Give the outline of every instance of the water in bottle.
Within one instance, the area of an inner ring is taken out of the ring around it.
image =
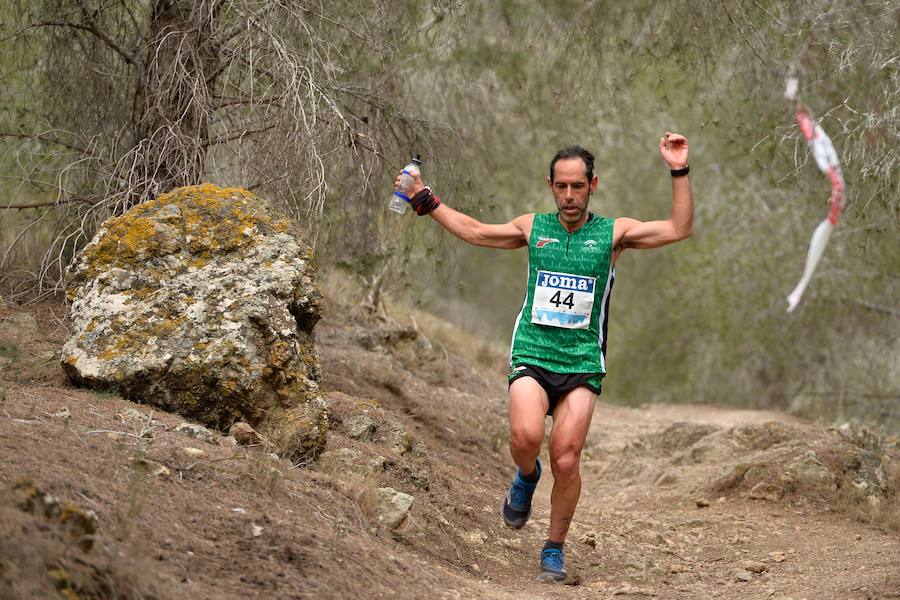
[[[399,214],[403,214],[408,207],[414,182],[413,175],[420,175],[421,160],[421,156],[417,153],[409,164],[405,166],[400,176],[399,189],[393,192],[389,200],[389,209]]]

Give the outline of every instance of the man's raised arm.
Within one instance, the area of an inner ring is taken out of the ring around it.
[[[668,220],[642,222],[631,218],[616,218],[614,232],[614,243],[617,253],[626,248],[654,248],[682,240],[693,234],[693,214],[691,185],[686,172],[688,164],[688,143],[686,138],[678,134],[668,132],[659,140],[659,152],[673,172],[672,185],[673,196],[670,216]],[[686,171],[679,176],[678,171]]]
[[[428,214],[450,233],[462,240],[474,245],[505,249],[514,249],[527,246],[533,220],[533,213],[520,216],[505,224],[485,224],[446,205],[433,195],[430,189],[423,185],[421,178],[415,173],[411,202],[412,206],[418,215]],[[399,175],[394,186],[399,187]]]
[[[530,231],[534,213],[520,216],[505,224],[484,224],[471,217],[442,204],[429,214],[448,231],[460,239],[475,245],[495,248],[512,249],[528,246],[528,236],[525,231]]]

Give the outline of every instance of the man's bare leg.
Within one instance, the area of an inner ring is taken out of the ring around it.
[[[577,387],[560,400],[553,414],[553,423],[549,441],[551,465],[554,481],[551,497],[551,508],[549,540],[560,544],[564,541],[578,502],[581,489],[580,466],[580,457],[591,421],[596,400],[596,396],[589,388]]]
[[[510,453],[519,468],[503,500],[501,507],[501,515],[505,524],[510,528],[519,529],[527,523],[532,511],[532,498],[541,474],[537,458],[544,438],[544,418],[549,404],[546,393],[536,381],[529,377],[521,377],[513,382],[510,387],[509,415],[510,423]]]
[[[544,422],[549,403],[547,395],[543,388],[532,377],[520,377],[510,384],[508,409],[509,415],[510,439],[509,445],[511,456],[522,474],[532,474],[535,469],[535,461],[540,452],[545,430]]]

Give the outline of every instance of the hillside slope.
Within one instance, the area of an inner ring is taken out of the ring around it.
[[[184,419],[111,396],[72,388],[63,379],[54,356],[66,333],[60,305],[0,311],[0,597],[7,598],[429,598],[900,598],[900,512],[897,508],[898,450],[896,440],[879,440],[889,490],[877,506],[857,495],[791,487],[777,499],[755,499],[730,473],[743,465],[777,467],[779,458],[793,450],[822,455],[849,447],[839,432],[774,413],[715,409],[707,406],[651,406],[634,409],[599,404],[584,456],[585,489],[567,546],[571,586],[543,586],[532,582],[549,515],[550,476],[540,484],[533,520],[521,531],[506,530],[496,512],[512,471],[506,449],[505,388],[502,372],[472,365],[458,350],[485,364],[491,353],[476,343],[454,344],[461,336],[435,324],[403,324],[373,317],[352,303],[338,304],[335,299],[317,330],[332,428],[327,451],[315,465],[292,465],[269,454],[265,446],[237,446],[217,432],[205,441],[176,430]],[[413,506],[402,524],[389,526],[379,500],[379,487],[412,495]]]

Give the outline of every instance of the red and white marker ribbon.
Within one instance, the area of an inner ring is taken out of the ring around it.
[[[829,179],[831,186],[830,206],[827,218],[820,223],[813,233],[802,277],[795,288],[787,297],[788,305],[787,312],[792,312],[798,305],[807,286],[824,251],[832,231],[842,211],[845,194],[845,186],[838,157],[832,141],[813,117],[808,109],[798,103],[796,111],[796,121],[801,132],[807,141],[812,155],[818,167]],[[799,81],[794,77],[789,77],[785,94],[790,101],[795,99]]]

